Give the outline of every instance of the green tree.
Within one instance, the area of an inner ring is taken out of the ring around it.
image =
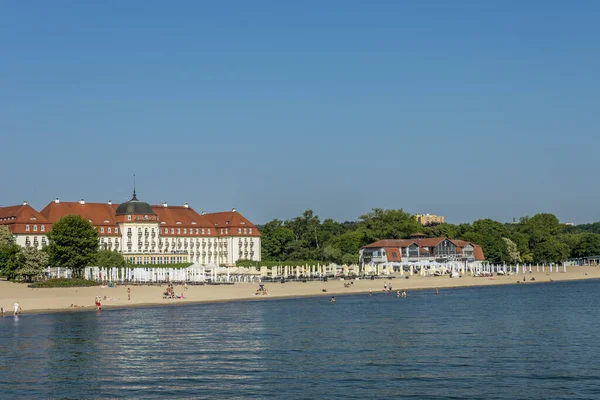
[[[24,247],[26,248],[21,248],[18,259],[18,265],[15,271],[15,275],[21,277],[25,278],[25,280],[30,282],[33,277],[40,275],[49,264],[49,257],[46,251],[39,250],[34,247]]]
[[[95,266],[102,268],[120,267],[124,267],[126,263],[124,257],[117,251],[106,250],[102,249],[97,252],[95,260]]]
[[[558,219],[555,215],[546,213],[541,213],[529,218],[528,216],[521,219],[522,232],[528,234],[529,238],[529,245],[532,250],[539,244],[563,232],[563,225],[561,225]]]
[[[323,257],[325,261],[330,262],[338,263],[338,264],[342,262],[342,252],[340,248],[336,246],[329,244],[323,250]]]
[[[82,277],[82,272],[85,267],[93,264],[98,250],[98,234],[88,221],[77,215],[67,215],[58,220],[52,227],[52,231],[47,234],[49,240],[49,244],[47,250],[50,257],[50,262],[52,266],[72,269],[75,277]]]
[[[583,233],[577,236],[577,243],[572,246],[572,255],[576,257],[582,257],[598,255],[600,254],[600,234],[592,233]]]
[[[506,261],[510,258],[507,249],[507,245],[503,238],[508,236],[508,233],[504,225],[499,222],[488,219],[483,219],[474,222],[470,230],[462,235],[461,239],[480,245],[484,252],[486,259],[491,262],[498,263]]]
[[[551,238],[537,245],[534,250],[534,261],[541,263],[556,263],[561,262],[567,259],[569,255],[570,251],[569,247],[565,243],[559,242],[556,238]]]
[[[16,244],[13,236],[6,226],[0,226],[0,274],[4,275],[9,280],[15,277],[15,270],[18,265],[18,258],[20,247]]]
[[[342,258],[342,264],[348,265],[357,264],[358,262],[358,254],[354,254],[346,253],[348,254],[344,254]]]
[[[360,217],[361,222],[359,226],[364,228],[367,235],[373,241],[383,239],[398,239],[407,238],[421,230],[422,226],[417,222],[415,218],[401,209],[397,210],[387,210],[376,208],[372,212]]]

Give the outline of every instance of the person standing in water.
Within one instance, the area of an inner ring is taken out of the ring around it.
[[[20,306],[18,302],[15,302],[14,305],[14,316],[17,316],[20,312]]]
[[[438,295],[439,293],[439,291],[437,287],[435,289],[435,294]]]
[[[387,292],[387,282],[384,282],[384,292]]]
[[[330,303],[335,303],[336,302],[335,297],[336,296],[332,296],[331,301],[330,299]]]

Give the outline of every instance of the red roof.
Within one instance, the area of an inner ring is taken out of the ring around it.
[[[208,213],[204,215],[213,225],[217,229],[229,229],[229,234],[247,236],[261,236],[257,228],[237,211],[229,211],[227,212]]]
[[[151,205],[152,209],[158,218],[161,236],[179,236],[183,235],[196,236],[219,236],[221,228],[229,231],[223,235],[240,236],[261,236],[257,228],[248,220],[236,211],[214,213],[201,215],[189,206],[173,206]],[[71,214],[75,214],[90,221],[93,226],[100,227],[111,227],[118,228],[118,218],[115,214],[119,204],[98,203],[64,202],[51,201],[40,213],[50,223],[57,222],[61,217]],[[109,233],[106,228],[104,233],[99,231],[100,236],[120,235],[113,233]],[[242,233],[237,233],[239,228]]]
[[[50,225],[48,220],[34,209],[27,204],[21,204],[23,205],[4,207],[0,207],[0,225],[8,226],[9,231],[15,234],[43,234],[50,230]],[[35,232],[33,226],[39,226],[38,230]],[[40,230],[42,225],[44,226],[44,231]],[[30,228],[28,232],[27,228],[28,224]]]

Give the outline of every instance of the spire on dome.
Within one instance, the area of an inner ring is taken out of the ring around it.
[[[132,200],[137,200],[136,194],[135,181],[135,174],[133,174],[133,196]]]

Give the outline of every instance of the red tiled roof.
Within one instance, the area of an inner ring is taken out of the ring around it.
[[[19,234],[44,234],[50,230],[50,224],[48,220],[29,205],[24,203],[23,205],[4,207],[0,207],[0,225],[6,225],[12,233]],[[34,224],[40,226],[37,231],[33,231]],[[30,225],[30,231],[26,230],[26,225]],[[41,226],[43,225],[45,230],[41,232]]]
[[[257,228],[248,220],[237,211],[228,211],[226,212],[208,213],[204,215],[212,224],[217,229],[225,228],[229,229],[229,235],[256,236],[261,236]],[[244,229],[247,229],[246,233],[244,233]],[[253,233],[249,233],[251,228]],[[241,233],[237,232],[240,228]]]
[[[162,236],[179,236],[183,235],[196,236],[218,236],[221,228],[228,230],[227,236],[261,236],[257,228],[248,220],[236,211],[213,213],[201,215],[189,206],[173,206],[151,205],[152,209],[158,218]],[[39,213],[46,218],[49,223],[54,223],[64,216],[71,214],[75,214],[90,221],[93,226],[119,228],[116,212],[119,204],[98,203],[62,202],[52,201]],[[104,234],[99,230],[99,236],[114,236],[106,228]],[[243,228],[253,228],[251,235],[248,229],[245,235]],[[242,229],[239,235],[237,228]],[[171,234],[171,229],[176,230]],[[176,229],[181,229],[178,233]]]
[[[61,218],[67,215],[73,214],[78,215],[82,218],[91,221],[91,226],[102,227],[118,228],[115,214],[118,204],[98,203],[87,203],[82,204],[79,202],[59,202],[51,201],[40,213],[47,218],[50,223],[55,223]],[[99,236],[120,236],[120,234],[110,233],[105,228],[105,232],[98,231]]]

